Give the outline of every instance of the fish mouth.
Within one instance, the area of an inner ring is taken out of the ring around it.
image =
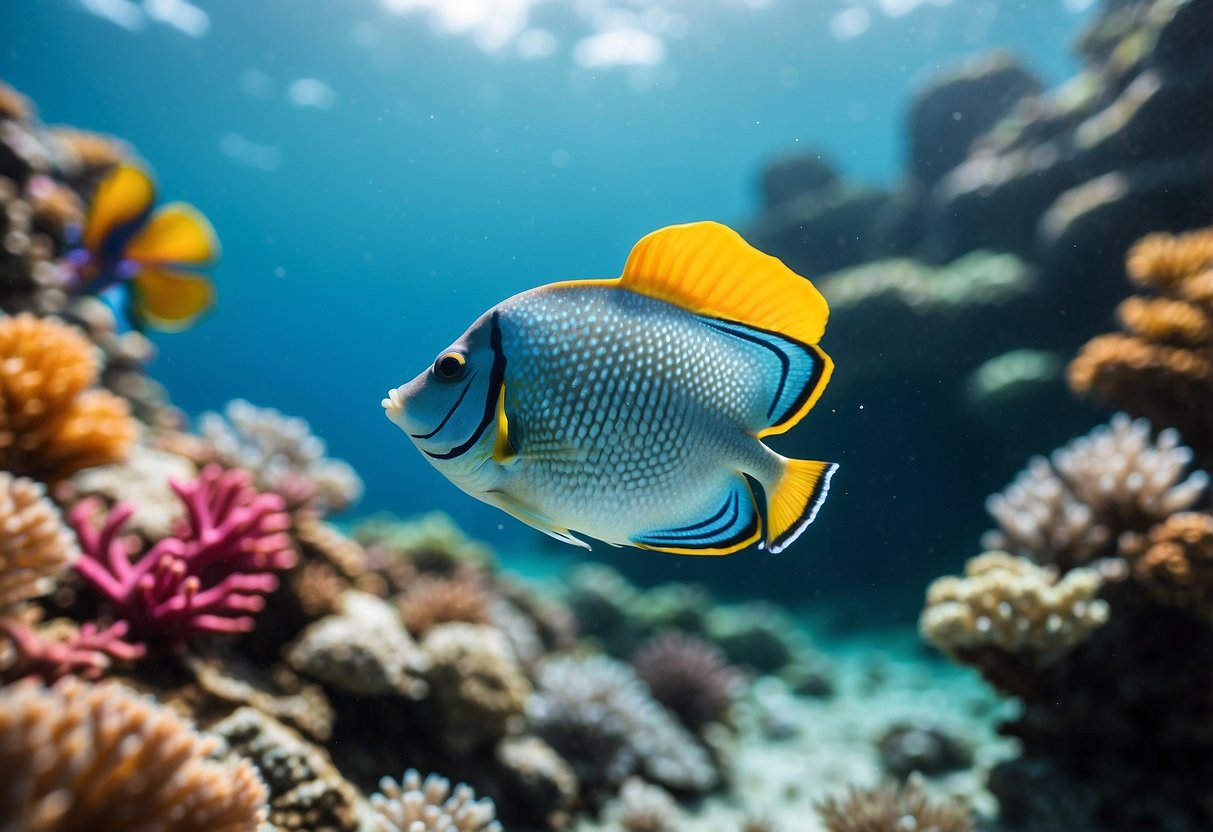
[[[403,413],[404,407],[404,398],[400,386],[389,390],[386,398],[381,401],[381,405],[389,418],[397,417]]]

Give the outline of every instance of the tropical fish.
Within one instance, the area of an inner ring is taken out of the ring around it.
[[[814,406],[830,378],[833,362],[817,345],[824,331],[829,307],[818,290],[775,258],[751,248],[735,231],[713,222],[661,228],[636,244],[619,279],[560,281],[521,293],[491,308],[415,379],[390,391],[382,403],[389,419],[405,431],[428,460],[459,488],[562,541],[589,548],[573,531],[614,544],[691,555],[727,555],[760,541],[772,553],[785,549],[811,524],[826,496],[836,464],[784,458],[759,440],[792,428]],[[749,479],[761,484],[766,504],[766,537]]]
[[[156,195],[155,184],[146,170],[132,163],[121,163],[98,184],[81,233],[80,246],[68,255],[75,269],[74,291],[100,295],[117,291],[129,292],[130,315],[136,324],[145,323],[160,330],[179,331],[188,328],[214,301],[213,287],[206,277],[192,272],[215,264],[221,250],[211,223],[195,207],[184,203],[167,204],[153,211]]]

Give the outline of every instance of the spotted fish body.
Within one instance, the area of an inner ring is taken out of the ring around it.
[[[825,303],[813,287],[774,260],[751,249],[733,231],[709,222],[660,230],[637,245],[621,280],[560,282],[524,292],[490,310],[425,373],[390,393],[384,408],[438,468],[465,491],[561,539],[582,545],[574,531],[611,543],[689,554],[726,554],[760,541],[763,524],[747,476],[760,483],[769,503],[767,546],[776,552],[790,543],[812,520],[826,493],[834,465],[786,459],[767,448],[758,437],[785,430],[805,415],[822,391],[833,365],[815,344],[825,324]],[[807,309],[790,309],[800,299]]]

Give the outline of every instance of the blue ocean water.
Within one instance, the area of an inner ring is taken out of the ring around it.
[[[336,456],[352,462],[367,484],[360,511],[447,511],[473,532],[508,550],[534,538],[523,526],[459,493],[426,464],[379,408],[385,391],[413,376],[484,310],[508,295],[554,279],[617,275],[633,242],[655,227],[703,218],[741,224],[756,206],[756,173],[770,156],[798,148],[820,149],[851,178],[891,186],[905,155],[904,113],[910,96],[927,76],[979,50],[1007,47],[1050,84],[1075,70],[1069,46],[1091,5],[1077,0],[683,0],[260,0],[143,0],[20,0],[4,5],[0,76],[35,99],[46,122],[64,122],[125,137],[154,165],[165,198],[192,201],[213,220],[224,246],[224,259],[214,273],[221,299],[215,313],[187,333],[155,336],[160,353],[152,371],[182,408],[197,414],[239,396],[308,419]],[[822,447],[821,458],[836,458],[841,449]]]

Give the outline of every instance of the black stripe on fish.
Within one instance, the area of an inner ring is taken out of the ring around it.
[[[767,411],[768,425],[773,426],[779,424],[796,413],[819,385],[825,368],[825,360],[817,347],[794,340],[779,333],[723,319],[704,319],[704,323],[716,330],[763,347],[771,351],[780,362],[781,376]],[[772,418],[776,407],[783,397],[793,359],[786,350],[786,345],[798,348],[806,353],[811,363],[809,377],[792,403],[782,411],[778,418]]]
[[[724,516],[731,506],[735,501],[737,495],[735,491],[727,499],[716,514],[709,518],[700,522],[686,526],[668,529],[663,529],[655,535],[661,537],[668,537],[675,536],[686,533],[696,531],[714,523]],[[728,522],[731,524],[735,519],[735,513],[734,518]]]
[[[442,430],[458,408],[469,390],[472,383],[478,374],[477,369],[468,380],[452,408],[448,412],[435,429],[429,433],[420,435],[408,434],[412,439],[428,439],[433,437]]]
[[[716,539],[720,535],[728,532],[737,525],[741,511],[741,491],[735,487],[719,512],[710,519],[702,523],[670,530],[662,530],[656,533],[635,538],[635,542],[645,545],[657,547],[685,549],[723,549],[750,539],[758,533],[758,514],[751,507],[747,524],[725,539]],[[697,528],[714,522],[728,513],[728,520],[716,528],[693,535],[683,536],[672,533]]]
[[[466,441],[446,452],[440,454],[424,451],[429,457],[436,459],[452,459],[461,456],[477,444],[483,434],[494,421],[498,398],[501,394],[506,365],[506,360],[502,346],[502,339],[498,317],[500,313],[494,312],[491,317],[490,345],[494,355],[493,363],[491,367],[484,411],[481,421],[471,436]]]

